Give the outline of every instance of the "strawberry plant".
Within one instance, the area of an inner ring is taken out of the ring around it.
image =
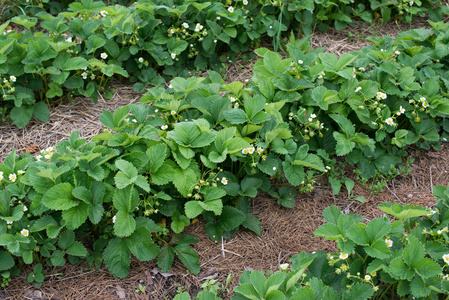
[[[308,152],[308,146],[289,145],[291,155],[282,156],[269,152],[271,142],[276,138],[282,141],[291,137],[288,125],[267,113],[268,106],[262,97],[252,96],[238,85],[224,85],[223,89],[230,89],[242,97],[240,109],[233,107],[230,97],[220,95],[221,76],[211,71],[211,78],[173,79],[170,91],[154,87],[142,101],[155,101],[151,106],[143,104],[126,106],[113,112],[104,111],[99,119],[107,128],[88,143],[75,132],[65,141],[43,151],[34,157],[24,154],[18,157],[12,152],[0,167],[1,226],[0,245],[5,248],[2,270],[8,270],[16,264],[15,260],[28,264],[35,262],[44,263],[49,266],[63,266],[67,261],[75,263],[86,259],[91,266],[100,266],[102,260],[113,275],[122,278],[128,274],[131,255],[143,261],[155,259],[162,270],[168,271],[176,255],[192,273],[199,273],[198,255],[189,245],[196,242],[197,238],[181,233],[192,220],[201,215],[206,222],[206,230],[212,240],[233,236],[242,225],[260,235],[260,221],[249,212],[250,200],[260,192],[271,190],[270,176],[286,176],[293,185],[300,185],[302,179],[319,174],[324,168],[319,157]],[[294,202],[295,189],[280,188],[280,204],[292,207]],[[163,219],[169,217],[171,221],[163,228]],[[169,227],[175,234],[167,237]],[[281,163],[287,157],[289,164]]]
[[[329,22],[335,22],[335,26],[340,29],[351,23],[352,4],[347,1],[294,1],[290,3],[254,1],[245,1],[241,3],[214,2],[140,1],[126,7],[120,5],[108,6],[100,1],[84,0],[68,4],[67,10],[55,16],[42,12],[30,18],[25,15],[15,16],[0,26],[0,73],[2,101],[1,110],[3,120],[9,116],[18,127],[25,127],[32,117],[45,122],[49,117],[48,104],[64,96],[83,95],[97,101],[98,91],[107,97],[112,95],[108,88],[112,77],[132,82],[137,92],[143,92],[148,85],[161,85],[164,81],[163,77],[186,76],[191,73],[187,70],[221,69],[224,62],[232,62],[235,54],[247,51],[250,46],[256,46],[264,35],[273,37],[277,49],[281,33],[293,28],[300,28],[308,34],[315,25],[324,30]],[[446,13],[446,6],[431,8],[435,1],[416,1],[416,9],[406,8],[413,15],[428,10],[434,20],[441,20],[442,13]],[[391,15],[389,5],[397,5],[392,2],[378,6],[373,1],[371,7],[382,11],[382,15]],[[369,20],[364,4],[358,4],[357,14]],[[25,28],[21,31],[11,30],[10,22]]]
[[[432,23],[434,30],[418,29],[402,33],[394,40],[388,37],[372,39],[375,45],[366,47],[360,51],[344,54],[339,58],[332,54],[324,53],[322,48],[310,50],[308,39],[292,40],[287,46],[290,57],[282,60],[279,55],[265,49],[259,49],[255,52],[262,58],[255,65],[253,81],[250,85],[251,90],[279,108],[276,116],[289,122],[289,126],[294,134],[291,141],[297,144],[307,144],[309,149],[329,161],[325,154],[330,155],[345,156],[348,163],[357,165],[363,178],[370,178],[379,172],[385,174],[391,170],[391,165],[396,166],[407,153],[404,149],[407,145],[414,144],[426,149],[432,147],[437,150],[441,148],[441,142],[446,140],[445,117],[448,113],[449,101],[446,97],[445,68],[443,63],[447,55],[441,44],[446,26],[441,23]],[[288,151],[284,144],[281,151]]]
[[[434,189],[435,195],[439,197],[435,209],[431,210],[421,207],[387,203],[380,205],[380,209],[398,219],[392,223],[387,217],[374,219],[365,224],[364,218],[356,214],[342,214],[338,208],[331,206],[325,209],[323,213],[326,222],[315,231],[315,235],[336,241],[339,252],[328,254],[322,251],[310,254],[303,252],[292,257],[287,264],[281,264],[281,271],[265,274],[260,271],[245,271],[239,279],[240,285],[234,288],[232,299],[253,299],[278,297],[276,299],[382,299],[389,296],[404,299],[423,297],[436,299],[449,293],[449,277],[448,273],[449,251],[447,235],[448,213],[448,188],[439,186]]]

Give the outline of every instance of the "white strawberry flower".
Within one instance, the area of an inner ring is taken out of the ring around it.
[[[303,64],[303,61],[302,60],[298,60],[298,64]]]
[[[195,32],[198,32],[202,30],[203,29],[203,25],[202,25],[199,23],[197,23],[195,28]]]
[[[341,253],[339,256],[340,259],[345,260],[348,258],[348,254],[346,253]]]
[[[103,59],[107,59],[108,55],[104,52],[102,53],[101,53],[100,57]]]
[[[228,184],[228,180],[224,177],[221,179],[221,183],[224,185],[227,185]]]
[[[388,117],[385,121],[387,125],[393,126],[394,124],[394,122],[392,118],[390,117],[389,119]]]
[[[176,58],[176,53],[171,53],[171,58],[174,59]]]
[[[359,87],[357,87],[355,91],[356,93],[360,91],[362,89],[359,85]]]
[[[281,270],[287,270],[289,268],[289,264],[287,263],[283,263],[285,264],[281,264],[280,267]]]
[[[88,74],[85,72],[84,71],[81,75],[84,80],[87,79]]]
[[[248,148],[248,150],[249,154],[253,154],[255,150],[255,148],[253,147],[252,147]]]
[[[68,43],[72,42],[72,37],[68,37],[66,40],[66,42],[70,42]]]
[[[393,241],[390,239],[385,239],[385,243],[388,248],[391,248],[393,245]]]
[[[176,111],[172,110],[171,113],[171,115],[176,115]]]
[[[13,224],[13,221],[6,221],[7,225],[9,225]]]
[[[10,79],[12,82],[16,82],[17,78],[15,76],[11,75],[10,78]]]
[[[102,10],[101,12],[100,10],[100,14],[102,17],[106,17],[108,14],[108,12],[106,10]]]
[[[15,182],[17,178],[17,175],[14,173],[13,173],[9,175],[9,180],[13,182]]]
[[[115,223],[116,221],[116,216],[115,214],[112,218],[112,223]]]
[[[188,27],[189,29],[189,24],[186,22],[185,21],[182,25],[183,27],[187,29]]]
[[[27,229],[23,229],[20,231],[21,235],[22,235],[26,237],[30,236],[29,235],[29,231]]]
[[[445,263],[448,264],[449,264],[449,254],[444,254],[442,257]]]
[[[364,279],[367,281],[371,280],[371,276],[367,274],[368,275],[365,275]]]
[[[248,0],[243,0],[243,5],[248,5]]]
[[[228,9],[229,12],[232,13],[234,12],[234,9],[231,5]]]
[[[162,125],[161,128],[162,130],[166,130],[168,127],[168,125]]]
[[[144,62],[144,59],[141,57],[139,57],[138,60],[141,64],[142,63]]]

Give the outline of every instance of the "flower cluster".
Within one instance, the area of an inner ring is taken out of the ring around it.
[[[387,94],[386,94],[382,92],[378,92],[376,97],[378,100],[385,99],[387,98]]]
[[[420,122],[420,117],[418,116],[418,112],[422,112],[426,111],[426,109],[430,107],[429,101],[428,101],[426,97],[422,96],[417,100],[411,98],[408,102],[412,105],[414,106],[413,110],[411,114],[415,117],[414,121],[416,122]]]
[[[18,177],[18,175],[22,175],[26,172],[23,170],[19,170],[18,169],[17,174],[14,172],[9,174],[8,176],[8,180],[13,183],[15,183],[17,181]],[[4,180],[4,172],[0,171],[0,182]]]
[[[243,149],[242,152],[244,154],[253,154],[255,151],[255,147],[251,146],[251,147]]]
[[[55,151],[54,147],[48,147],[48,148],[44,150],[39,152],[39,154],[35,156],[36,160],[39,161],[43,158],[48,162],[51,158],[55,152]]]

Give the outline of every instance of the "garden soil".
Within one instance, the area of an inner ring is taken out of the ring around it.
[[[122,280],[113,277],[105,267],[92,271],[86,264],[70,265],[49,269],[42,286],[37,290],[25,281],[32,267],[27,267],[4,288],[0,292],[0,299],[152,299],[156,300],[171,299],[180,291],[186,291],[195,296],[206,281],[212,279],[223,285],[229,276],[233,276],[227,288],[230,292],[238,282],[238,277],[246,270],[278,271],[280,265],[302,251],[313,252],[321,249],[329,252],[336,251],[335,244],[313,235],[313,231],[324,223],[322,212],[328,205],[335,205],[345,213],[358,213],[368,221],[384,214],[377,206],[385,201],[431,207],[436,201],[432,194],[433,186],[449,184],[449,145],[445,144],[440,152],[409,148],[409,157],[414,160],[411,173],[391,180],[381,193],[370,193],[369,184],[364,186],[359,183],[350,166],[345,167],[346,176],[351,178],[356,182],[353,195],[367,198],[365,203],[346,200],[344,187],[338,196],[333,195],[332,190],[324,178],[317,180],[314,191],[307,194],[299,194],[296,198],[296,205],[292,208],[284,208],[277,205],[276,200],[267,195],[260,195],[251,200],[251,213],[257,216],[263,225],[260,237],[244,228],[230,239],[214,242],[209,239],[201,220],[187,227],[184,232],[198,237],[199,242],[193,246],[199,255],[201,273],[197,275],[189,273],[179,260],[175,260],[173,267],[168,273],[161,273],[154,261],[146,262],[132,261],[129,276]],[[141,95],[133,91],[131,87],[117,83],[112,99],[105,99],[100,96],[97,104],[86,98],[76,97],[52,108],[49,123],[32,122],[25,128],[19,129],[10,124],[0,124],[0,162],[13,150],[17,148],[17,153],[29,152],[36,153],[67,138],[73,130],[78,130],[81,137],[88,139],[103,131],[98,115],[104,110],[113,110],[130,103],[138,103]],[[339,55],[346,52],[353,51],[370,44],[365,38],[370,35],[380,36],[386,34],[394,37],[402,30],[408,30],[409,26],[391,21],[386,25],[360,24],[342,31],[331,30],[325,33],[315,33],[312,38],[312,47],[326,47],[327,51]],[[224,76],[226,81],[243,81],[252,77],[252,66],[256,60],[244,61],[239,57],[236,63],[228,67]],[[415,28],[428,26],[425,20],[418,19],[411,24]],[[225,299],[229,299],[231,294],[225,292],[220,294]],[[270,47],[269,41],[263,46]]]

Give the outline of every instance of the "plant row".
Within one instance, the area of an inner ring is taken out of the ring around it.
[[[408,23],[417,15],[422,17],[426,12],[433,21],[441,21],[443,14],[448,13],[447,9],[441,1],[435,0],[413,1],[385,1],[371,0],[367,1],[343,0],[322,1],[318,0],[270,1],[252,0],[254,1],[242,0],[243,7],[250,5],[254,3],[257,8],[262,8],[265,12],[272,13],[278,18],[281,13],[282,15],[283,24],[290,24],[286,22],[295,19],[300,22],[300,28],[303,33],[310,34],[313,27],[317,26],[321,30],[327,30],[329,26],[333,26],[339,30],[344,28],[348,25],[352,25],[354,19],[361,19],[367,22],[377,19],[385,23],[391,18],[400,19]],[[5,21],[19,15],[27,15],[33,17],[43,13],[49,13],[54,15],[71,10],[72,1],[26,0],[10,1],[4,4],[1,21]],[[111,1],[102,1],[106,6],[118,5],[129,6],[133,4],[133,1],[125,0]],[[240,10],[239,1],[222,1],[222,3]],[[168,6],[179,5],[184,4],[178,1],[170,1],[172,2],[156,3]],[[74,1],[85,5],[90,2],[84,1]],[[197,1],[201,4],[205,1]]]
[[[106,130],[88,142],[75,132],[67,140],[45,150],[36,156],[10,154],[0,168],[0,247],[0,270],[6,270],[35,262],[58,266],[85,260],[95,268],[104,263],[114,276],[122,278],[128,274],[131,255],[142,261],[155,259],[163,271],[169,270],[176,255],[194,274],[199,272],[198,255],[189,245],[196,242],[196,238],[182,233],[185,227],[199,217],[204,220],[206,233],[215,241],[230,237],[242,226],[260,235],[260,221],[250,213],[250,199],[262,192],[270,193],[281,206],[294,207],[296,191],[307,192],[312,190],[317,177],[329,173],[334,192],[338,193],[343,182],[349,191],[350,185],[336,174],[334,155],[343,156],[348,163],[356,165],[363,176],[368,178],[395,168],[406,154],[405,145],[439,149],[446,136],[448,107],[447,90],[447,47],[441,48],[448,32],[446,24],[435,22],[433,30],[413,30],[402,34],[395,40],[387,38],[373,40],[376,45],[338,57],[321,49],[310,50],[309,39],[293,40],[287,47],[290,57],[285,59],[265,48],[255,51],[262,58],[255,64],[253,80],[247,84],[236,82],[226,84],[218,73],[211,71],[208,78],[174,78],[168,89],[152,88],[141,99],[142,104],[125,106],[113,112],[105,111],[99,117]]]
[[[10,21],[27,29],[20,31],[12,30],[9,21],[0,26],[0,74],[1,85],[0,114],[4,120],[9,116],[18,127],[24,127],[33,117],[41,121],[48,121],[49,115],[47,104],[75,95],[90,97],[96,102],[99,92],[104,93],[106,98],[112,95],[109,87],[112,77],[134,84],[135,91],[143,92],[148,85],[161,86],[165,81],[160,75],[168,76],[189,76],[189,70],[221,69],[224,62],[235,62],[236,55],[258,45],[262,36],[273,37],[277,49],[281,33],[298,28],[308,35],[316,25],[325,30],[329,22],[335,22],[335,26],[340,29],[353,22],[350,16],[354,14],[370,22],[372,18],[366,3],[351,3],[347,1],[313,1],[273,2],[269,1],[207,2],[182,1],[174,2],[141,0],[129,6],[107,6],[101,1],[86,0],[68,4],[68,10],[55,16],[42,10],[31,18],[25,14],[13,17]],[[370,1],[369,5],[375,14],[380,11],[384,20],[389,18],[392,8],[398,9],[411,20],[412,16],[428,11],[432,20],[441,20],[443,13],[447,13],[447,6],[438,5],[438,0],[389,2]]]
[[[278,272],[245,271],[239,279],[240,284],[234,288],[233,300],[264,299],[294,300],[345,299],[411,299],[415,298],[436,299],[446,299],[449,294],[449,188],[438,186],[434,190],[435,196],[439,197],[435,209],[430,211],[422,207],[387,203],[379,205],[380,209],[397,220],[393,222],[387,217],[376,218],[364,224],[364,218],[356,214],[344,214],[335,206],[328,207],[323,212],[326,223],[319,227],[313,234],[335,242],[339,252],[327,253],[321,250],[313,253],[302,252],[292,257],[288,263],[281,264]],[[203,290],[193,299],[202,300],[222,299],[217,295],[226,291],[226,286],[214,285],[205,285]],[[174,300],[191,300],[189,294],[185,292],[176,296]]]

